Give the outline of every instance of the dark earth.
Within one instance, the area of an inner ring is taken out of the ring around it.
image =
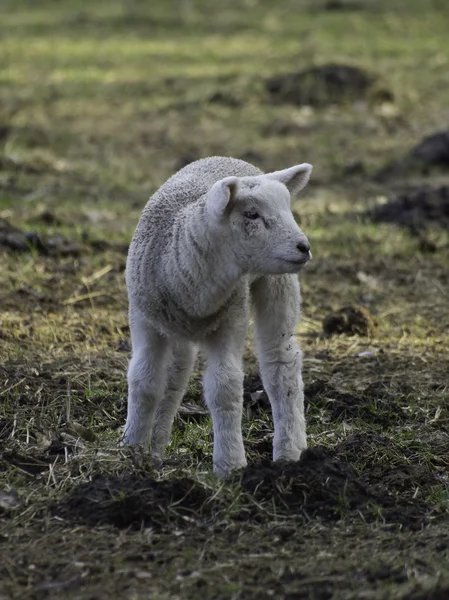
[[[351,465],[351,460],[362,450],[373,449],[389,441],[373,436],[354,434],[339,447],[330,450],[319,446],[307,450],[297,464],[278,464],[267,460],[249,465],[240,476],[239,481],[242,487],[249,495],[243,503],[241,514],[236,513],[235,518],[257,523],[271,518],[259,510],[260,505],[270,506],[275,509],[278,517],[293,517],[307,523],[316,518],[326,521],[335,521],[351,513],[367,521],[380,520],[385,523],[397,523],[406,528],[419,529],[424,525],[430,508],[425,502],[412,498],[417,486],[431,486],[439,482],[435,474],[419,465],[405,464],[393,467],[372,462],[358,475]],[[162,481],[129,473],[118,477],[98,476],[74,489],[68,497],[49,511],[69,521],[92,526],[108,524],[121,529],[138,529],[150,527],[159,530],[169,527],[208,527],[214,514],[223,509],[218,500],[195,481],[185,478]]]
[[[422,231],[432,227],[449,229],[449,186],[444,186],[437,188],[433,188],[429,186],[420,187],[404,193],[385,204],[377,207],[372,210],[372,217],[375,222],[385,222],[407,227],[414,233]]]
[[[376,89],[375,77],[359,68],[341,64],[329,64],[298,72],[280,75],[270,78],[266,83],[267,90],[271,98],[278,103],[289,103],[297,105],[325,106],[369,97],[378,101],[392,101],[393,97],[390,91],[383,89]]]
[[[348,306],[340,309],[336,312],[326,316],[323,322],[323,330],[326,335],[341,334],[369,336],[375,336],[377,329],[375,321],[366,308],[359,306]]]

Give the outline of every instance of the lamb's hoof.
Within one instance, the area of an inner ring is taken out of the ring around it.
[[[164,459],[164,455],[159,452],[152,451],[151,453],[151,457],[152,461],[156,467],[161,467]]]
[[[274,453],[273,458],[273,462],[298,462],[302,454],[306,449],[306,448],[299,449],[298,447],[293,449],[285,450]]]
[[[237,472],[241,470],[247,466],[246,460],[231,465],[227,463],[214,463],[213,471],[216,476],[221,479],[226,479],[230,478]]]
[[[128,438],[122,438],[119,443],[119,446],[125,450],[127,455],[132,456],[134,461],[141,462],[148,461],[149,455],[149,442],[144,442],[136,443]]]
[[[148,450],[149,446],[149,442],[143,442],[135,441],[131,439],[124,437],[120,439],[119,444],[120,446],[127,447],[141,448],[142,449]]]
[[[151,440],[151,436],[146,435],[142,435],[142,433],[137,431],[133,431],[133,429],[125,426],[121,436],[119,444],[122,446],[140,447],[148,450]]]

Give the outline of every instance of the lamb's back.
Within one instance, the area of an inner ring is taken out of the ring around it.
[[[160,188],[159,192],[167,192],[176,194],[182,190],[186,190],[187,193],[182,193],[180,199],[181,203],[194,201],[206,193],[215,182],[229,176],[235,176],[240,177],[260,175],[262,171],[256,167],[242,160],[229,157],[221,157],[215,156],[201,159],[189,164],[175,174]]]
[[[259,175],[263,172],[247,162],[237,159],[226,157],[208,157],[194,162],[188,165],[169,178],[149,200],[142,215],[143,219],[150,217],[157,220],[160,225],[159,219],[166,223],[170,223],[170,217],[176,215],[180,209],[189,204],[195,202],[205,194],[215,182],[229,176],[235,176],[239,177]]]

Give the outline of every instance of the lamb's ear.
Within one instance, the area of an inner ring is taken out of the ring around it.
[[[218,181],[213,185],[208,193],[206,204],[208,213],[215,218],[219,219],[224,216],[228,209],[230,210],[237,196],[239,185],[238,178],[231,176]]]
[[[266,174],[264,177],[276,180],[284,184],[288,189],[292,195],[296,194],[306,186],[310,177],[313,166],[307,163],[302,163],[304,164],[297,165],[290,168]]]

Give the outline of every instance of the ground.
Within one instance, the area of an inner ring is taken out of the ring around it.
[[[447,308],[449,289],[449,144],[446,130],[449,81],[446,1],[277,0],[163,2],[3,0],[0,46],[0,275],[1,342],[0,419],[0,598],[129,599],[305,599],[442,600],[449,597],[449,395],[448,391],[449,323]],[[193,378],[164,465],[154,465],[146,454],[118,446],[126,411],[126,370],[129,348],[124,270],[128,244],[146,199],[174,171],[199,157],[215,154],[237,156],[270,171],[306,161],[315,165],[311,183],[294,205],[294,213],[311,242],[314,258],[301,274],[303,312],[297,335],[303,349],[307,424],[310,447],[298,464],[271,464],[272,421],[249,340],[246,355],[244,434],[249,466],[230,481],[217,481],[211,474],[212,428],[201,398],[200,367]]]

